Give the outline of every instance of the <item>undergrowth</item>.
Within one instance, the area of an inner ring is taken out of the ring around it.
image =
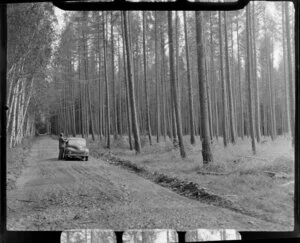
[[[249,139],[238,140],[236,145],[230,145],[224,148],[221,139],[212,142],[214,162],[203,166],[201,152],[202,149],[199,137],[195,145],[190,145],[188,136],[184,137],[188,157],[184,159],[181,158],[178,148],[174,148],[172,141],[161,138],[159,144],[153,136],[151,147],[147,139],[140,154],[136,154],[134,150],[130,151],[127,137],[112,141],[111,150],[105,149],[105,141],[101,142],[89,142],[90,150],[99,157],[105,156],[117,158],[114,163],[123,165],[129,167],[137,173],[143,173],[155,182],[164,186],[175,187],[171,189],[188,193],[190,197],[197,197],[197,192],[192,190],[187,190],[187,187],[179,188],[180,181],[184,184],[192,183],[199,185],[212,195],[217,195],[220,197],[208,202],[211,203],[216,203],[220,206],[227,207],[270,221],[283,224],[293,224],[293,195],[290,193],[294,184],[288,184],[289,181],[293,181],[294,165],[293,150],[290,139],[278,137],[275,141],[267,139],[262,139],[266,142],[257,145],[257,154],[253,156]],[[280,186],[287,184],[289,188],[283,188]],[[206,197],[200,193],[201,201]],[[279,176],[270,176],[270,172]]]

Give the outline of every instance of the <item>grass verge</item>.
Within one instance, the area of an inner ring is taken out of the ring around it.
[[[253,156],[249,139],[238,140],[236,145],[230,145],[224,149],[221,139],[213,141],[213,148],[214,162],[203,167],[201,156],[201,144],[199,140],[195,146],[189,145],[189,136],[184,137],[188,157],[184,159],[180,158],[178,149],[174,149],[172,141],[160,139],[160,143],[154,143],[150,146],[144,138],[142,153],[138,154],[129,150],[128,139],[124,137],[112,141],[111,151],[105,148],[105,142],[90,140],[88,145],[93,156],[100,157],[109,162],[129,169],[161,185],[169,188],[185,196],[218,206],[227,208],[268,221],[291,226],[293,225],[293,206],[294,193],[293,189],[294,167],[293,149],[289,138],[279,137],[274,141],[264,137],[263,143],[258,144],[257,154]]]
[[[20,144],[15,147],[11,148],[7,148],[7,161],[6,159],[7,167],[7,190],[12,190],[16,188],[16,182],[19,177],[21,174],[22,170],[26,165],[26,158],[28,154],[29,153],[33,143],[33,139],[32,139],[26,138],[28,139],[24,139],[22,144]]]

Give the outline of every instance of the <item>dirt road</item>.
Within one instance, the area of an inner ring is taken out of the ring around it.
[[[27,159],[27,165],[17,183],[17,188],[8,192],[7,210],[8,218],[7,222],[9,230],[59,230],[79,228],[107,228],[115,230],[123,230],[131,228],[166,228],[180,230],[199,228],[233,228],[239,230],[280,230],[282,226],[220,208],[202,203],[184,197],[121,168],[111,165],[104,161],[90,157],[89,161],[58,161],[58,142],[46,136],[42,136],[36,140]]]

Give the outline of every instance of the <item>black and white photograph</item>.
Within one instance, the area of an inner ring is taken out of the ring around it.
[[[206,239],[213,233],[196,229],[231,229],[239,231],[294,231],[295,162],[295,7],[290,1],[250,1],[244,9],[230,11],[152,10],[120,10],[64,11],[50,2],[7,4],[7,36],[6,155],[7,231],[64,231],[61,237],[63,243],[83,242],[87,243],[116,242],[112,231],[129,231],[123,235],[123,242],[178,242],[176,231],[196,230],[189,239]],[[102,237],[110,237],[109,241],[92,239]],[[227,233],[222,232],[220,237],[225,240]],[[230,231],[229,235],[238,236]]]

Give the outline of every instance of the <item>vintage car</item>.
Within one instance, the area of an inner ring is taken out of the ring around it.
[[[89,150],[86,146],[86,141],[84,138],[72,137],[67,139],[66,145],[64,153],[64,159],[79,159],[88,161],[89,154]]]

